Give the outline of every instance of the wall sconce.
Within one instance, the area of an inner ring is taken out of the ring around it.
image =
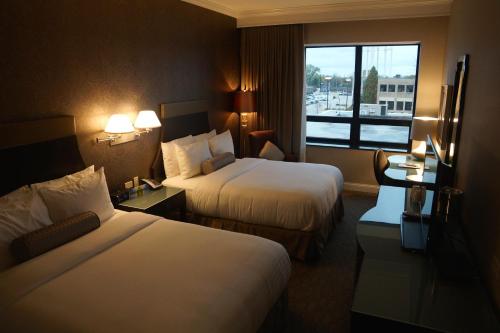
[[[434,136],[435,134],[437,123],[437,118],[429,117],[413,117],[412,122],[410,137],[413,140],[412,145],[412,152],[413,157],[420,160],[425,159],[426,152],[427,148],[427,136],[429,135]]]
[[[105,138],[97,138],[95,142],[100,143],[109,142],[110,145],[115,145],[137,140],[141,134],[146,134],[151,132],[153,128],[161,127],[161,124],[155,112],[151,110],[147,110],[143,111],[140,111],[136,118],[134,126],[127,115],[123,114],[114,114],[109,118],[104,132],[109,135]]]
[[[234,111],[240,114],[240,126],[245,129],[248,125],[248,113],[255,112],[255,96],[254,92],[248,91],[238,91],[235,96],[234,105]]]
[[[134,125],[135,128],[140,130],[136,132],[138,135],[151,132],[153,128],[157,128],[162,126],[157,116],[155,111],[151,110],[143,110],[145,111],[140,111],[136,118]]]
[[[111,144],[115,143],[118,139],[122,137],[123,134],[129,133],[133,133],[135,130],[128,116],[124,114],[112,114],[109,119],[106,126],[104,132],[108,134],[106,138],[96,138],[96,141],[98,144],[108,142]]]

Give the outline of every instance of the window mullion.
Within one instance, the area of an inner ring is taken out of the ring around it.
[[[360,105],[361,83],[362,57],[362,46],[356,46],[356,52],[355,69],[354,78],[353,101],[353,120],[351,126],[351,134],[350,139],[352,148],[359,148],[360,136],[360,120],[359,116],[360,112]]]

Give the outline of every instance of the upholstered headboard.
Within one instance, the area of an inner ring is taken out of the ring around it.
[[[210,131],[209,116],[208,116],[210,105],[207,100],[197,100],[192,101],[162,104],[160,106],[160,120],[162,124],[161,133],[160,137],[162,142],[166,142],[189,135],[196,135]],[[151,169],[152,176],[156,179],[163,180],[165,176],[161,148],[160,144],[157,153]]]
[[[25,185],[57,178],[84,169],[85,165],[79,151],[75,130],[75,119],[71,115],[24,122],[0,124],[0,163],[3,172],[0,184],[0,196]]]

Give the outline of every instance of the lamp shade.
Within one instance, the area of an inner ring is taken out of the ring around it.
[[[104,131],[104,132],[113,134],[117,134],[134,132],[135,130],[129,117],[125,114],[113,114],[108,120],[106,127]]]
[[[412,120],[411,132],[410,137],[412,140],[421,141],[427,141],[427,135],[435,136],[435,133],[438,119],[431,117],[414,117]]]
[[[235,96],[234,105],[234,111],[240,113],[240,114],[244,113],[248,113],[255,112],[255,96],[254,92],[248,91],[238,91]]]
[[[140,129],[145,129],[156,128],[161,127],[161,124],[157,116],[155,111],[149,110],[143,110],[145,111],[140,111],[137,116],[134,125],[134,127]]]

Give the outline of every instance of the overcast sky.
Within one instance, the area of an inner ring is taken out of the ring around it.
[[[368,70],[374,65],[379,72],[379,75],[392,77],[397,74],[404,75],[414,75],[416,70],[418,46],[414,45],[406,45],[402,46],[367,46],[363,47],[363,63],[362,68]],[[355,47],[317,47],[306,49],[306,63],[311,64],[321,69],[321,74],[327,75],[348,76],[353,76],[355,64]]]

